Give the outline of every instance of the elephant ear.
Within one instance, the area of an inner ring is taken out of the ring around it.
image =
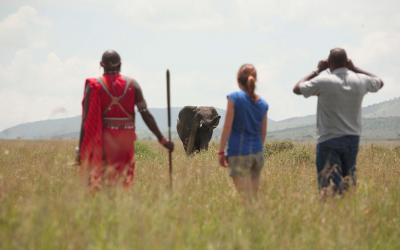
[[[214,107],[211,107],[212,116],[213,116],[212,120],[210,124],[213,129],[215,129],[218,125],[221,117],[218,113]]]
[[[193,118],[196,112],[196,107],[194,106],[186,106],[181,109],[181,110],[178,115],[177,130],[179,136],[182,141],[188,139],[192,125]]]
[[[197,107],[195,106],[184,106],[180,111],[178,115],[178,119],[182,121],[190,121],[194,116],[197,110]]]
[[[189,154],[193,153],[194,149],[194,145],[196,137],[197,131],[201,124],[200,125],[201,118],[199,114],[197,113],[196,113],[193,118],[192,121],[188,143],[187,148],[187,154]]]
[[[215,129],[219,124],[219,123],[221,116],[218,115],[214,117],[211,123],[212,128]]]

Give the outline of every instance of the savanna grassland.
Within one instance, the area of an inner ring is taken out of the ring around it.
[[[0,141],[0,249],[150,249],[400,249],[400,144],[362,144],[358,160],[358,187],[342,197],[331,198],[324,202],[320,201],[316,186],[314,144],[272,143],[268,145],[266,165],[263,171],[258,202],[251,205],[244,205],[235,190],[226,170],[217,166],[216,145],[211,145],[210,151],[187,158],[179,142],[173,155],[174,168],[173,183],[173,192],[168,191],[167,153],[155,142],[137,142],[137,163],[135,184],[128,192],[119,187],[106,187],[95,195],[89,194],[86,184],[78,174],[77,167],[73,165],[75,141]]]

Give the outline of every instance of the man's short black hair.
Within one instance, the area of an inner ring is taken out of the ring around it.
[[[108,50],[103,53],[101,61],[101,65],[102,65],[105,71],[119,71],[121,66],[121,59],[119,54],[114,50]]]
[[[332,65],[336,67],[345,67],[348,61],[347,54],[345,50],[341,48],[335,48],[331,50],[329,55],[328,62]]]

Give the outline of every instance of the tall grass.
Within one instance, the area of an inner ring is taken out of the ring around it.
[[[168,189],[167,153],[157,143],[145,142],[137,144],[137,158],[135,185],[126,192],[120,186],[105,188],[94,196],[89,194],[85,181],[80,178],[73,163],[75,141],[0,141],[0,249],[186,249],[400,249],[400,147],[391,145],[362,145],[358,160],[358,188],[340,198],[332,198],[323,203],[319,200],[316,183],[314,146],[310,144],[274,143],[268,145],[266,164],[262,174],[259,201],[251,206],[244,205],[238,196],[225,169],[218,167],[216,156],[216,145],[211,145],[210,150],[188,158],[178,142],[173,156],[174,168],[174,188],[172,193]]]

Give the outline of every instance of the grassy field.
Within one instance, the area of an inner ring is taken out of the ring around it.
[[[174,193],[168,192],[167,154],[156,142],[144,142],[138,143],[136,180],[132,189],[125,191],[120,187],[108,187],[93,196],[89,194],[86,184],[81,180],[73,163],[75,141],[0,141],[0,249],[160,249],[400,249],[400,146],[393,144],[368,144],[362,146],[358,160],[358,188],[340,198],[333,198],[321,203],[317,192],[314,162],[314,144],[273,143],[269,145],[266,164],[262,174],[259,202],[250,206],[243,205],[225,169],[218,167],[216,156],[216,145],[211,145],[210,151],[199,154],[191,158],[186,157],[179,142],[173,155],[174,167]]]

